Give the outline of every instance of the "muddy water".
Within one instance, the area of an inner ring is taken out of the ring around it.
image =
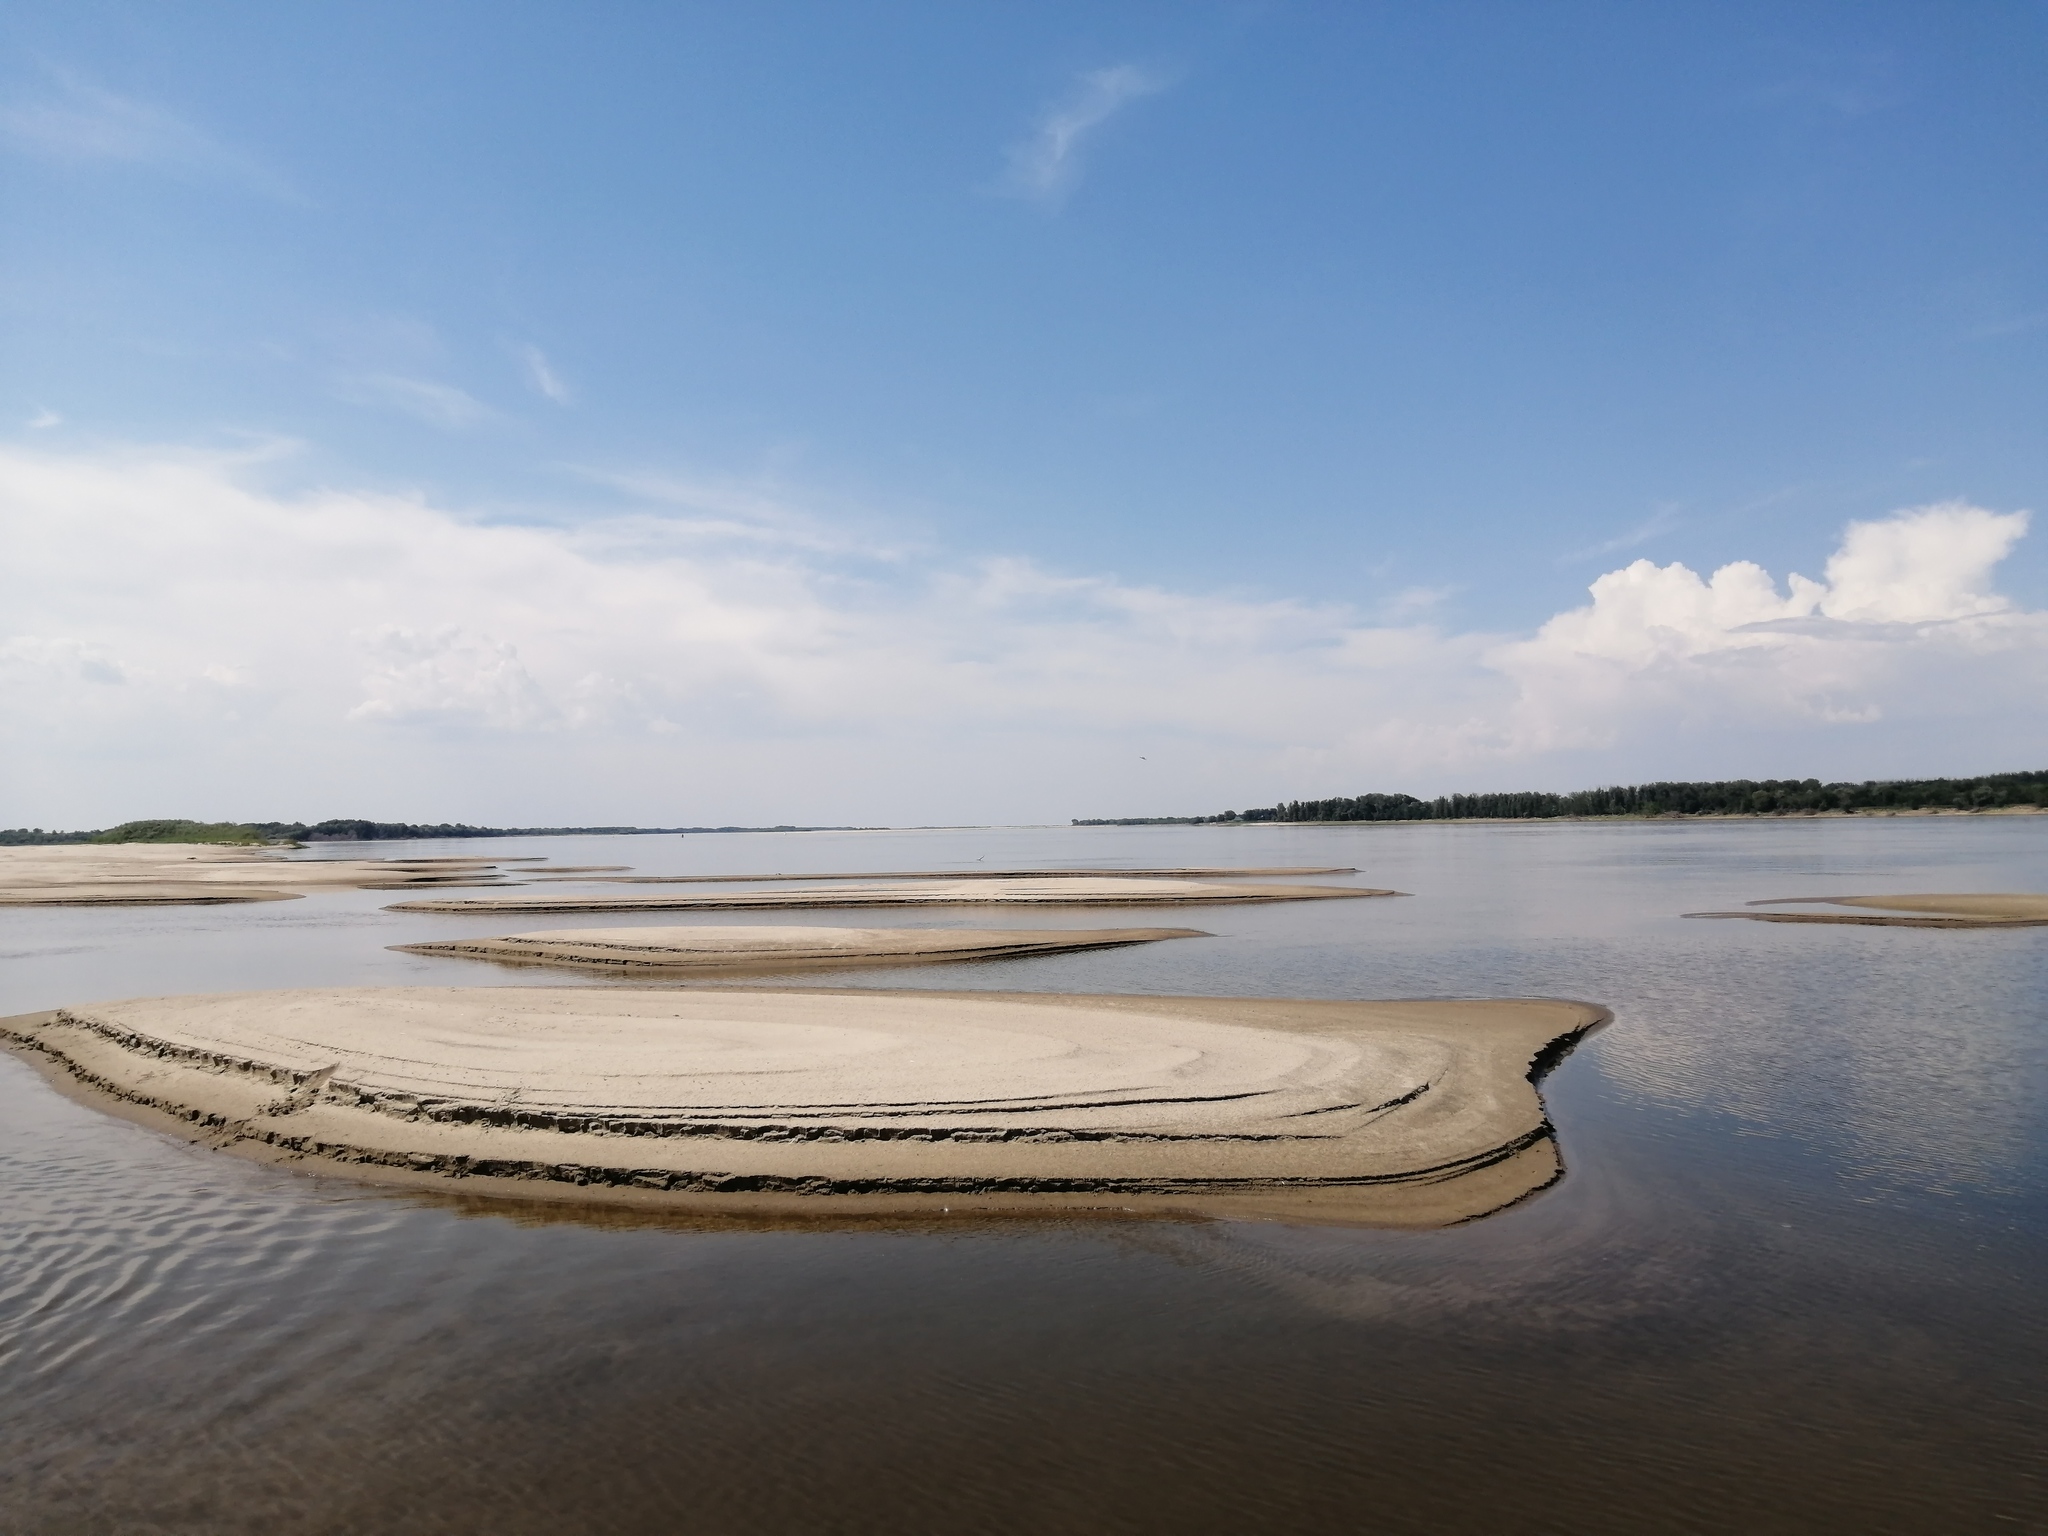
[[[2048,890],[2048,819],[1699,825],[1075,830],[522,841],[493,850],[696,874],[1054,864],[1343,863],[1412,899],[1177,912],[1217,936],[1138,949],[807,979],[848,985],[1314,996],[1561,995],[1607,1003],[1618,1017],[1545,1082],[1568,1170],[1562,1183],[1512,1210],[1448,1232],[1409,1234],[1228,1222],[1081,1220],[721,1227],[396,1193],[256,1166],[168,1139],[61,1099],[22,1063],[0,1056],[0,1526],[11,1532],[771,1532],[796,1531],[1963,1532],[2048,1529],[2048,930],[1964,932],[1686,922],[1677,915],[1762,897],[1890,890]],[[0,1012],[155,992],[339,983],[607,985],[604,980],[387,952],[388,943],[508,929],[506,920],[383,913],[393,894],[361,892],[244,908],[0,912]],[[904,913],[917,925],[1072,926],[1075,913]]]

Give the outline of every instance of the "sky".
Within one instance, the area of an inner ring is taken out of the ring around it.
[[[2048,8],[2040,4],[749,4],[16,4],[0,21],[0,695],[18,742],[0,767],[0,825],[95,826],[133,817],[450,819],[493,824],[951,824],[1218,811],[1337,794],[1571,787],[1659,778],[1888,777],[2048,766],[2048,530],[2028,528],[2048,473]]]

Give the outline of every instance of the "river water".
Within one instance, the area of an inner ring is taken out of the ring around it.
[[[2048,817],[1573,825],[1046,829],[517,840],[318,849],[327,855],[522,854],[683,874],[1065,865],[1343,864],[1408,899],[1176,910],[1167,918],[1217,935],[1117,951],[802,978],[822,985],[1324,997],[1563,995],[1607,1004],[1616,1017],[1543,1083],[1568,1171],[1558,1184],[1508,1211],[1444,1232],[1402,1233],[1255,1222],[1102,1218],[725,1224],[394,1191],[238,1161],[61,1098],[21,1061],[0,1054],[0,1527],[10,1532],[1498,1532],[2048,1532],[2048,930],[1952,931],[1684,920],[1762,897],[1889,891],[2048,890]],[[393,892],[341,892],[249,907],[0,911],[0,1014],[141,994],[324,984],[617,985],[601,979],[388,952],[406,940],[518,930],[504,918],[385,913]],[[752,921],[1102,927],[1141,919],[1103,912],[770,913]],[[548,917],[527,928],[680,920]]]

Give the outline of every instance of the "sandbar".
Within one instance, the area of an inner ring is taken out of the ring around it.
[[[2000,928],[2048,926],[2048,895],[2033,893],[1953,893],[1779,898],[1747,903],[1748,910],[1684,914],[1696,918],[1735,918],[1784,923],[1811,923],[1938,928]],[[1822,905],[1867,909],[1848,912],[1793,912],[1759,911],[1754,908],[1789,905]]]
[[[201,844],[77,844],[0,848],[0,906],[127,906],[198,905],[294,899],[308,889],[410,890],[419,888],[480,887],[506,884],[499,861],[467,857],[416,859],[287,859],[274,850]]]
[[[507,964],[563,966],[621,973],[767,970],[981,960],[1140,944],[1167,939],[1212,936],[1187,927],[1074,930],[1004,930],[730,926],[608,928],[544,931],[500,937],[434,941],[390,946],[402,952],[475,958]]]
[[[946,871],[890,871],[849,873],[677,875],[630,875],[598,882],[631,884],[770,883],[777,881],[934,881],[987,879],[1111,877],[1118,878],[1197,879],[1271,878],[1355,874],[1355,867],[1258,867],[967,869]],[[575,872],[564,866],[538,876],[540,880],[571,878]]]
[[[1337,886],[1228,884],[1159,878],[1089,877],[1051,877],[929,882],[762,891],[614,895],[530,894],[504,897],[430,899],[393,904],[388,911],[452,913],[545,913],[983,905],[1080,906],[1220,904],[1401,895],[1394,891]]]
[[[1557,1177],[1556,1143],[1533,1079],[1608,1013],[1591,1004],[1557,1000],[1319,1001],[854,990],[549,988],[326,989],[133,999],[0,1020],[0,1038],[38,1063],[52,1080],[99,1105],[247,1156],[483,1193],[809,1210],[1074,1208],[1260,1214],[1382,1225],[1444,1225],[1509,1204]]]

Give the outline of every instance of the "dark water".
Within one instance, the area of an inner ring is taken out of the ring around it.
[[[1245,1222],[1071,1221],[722,1228],[397,1194],[238,1162],[79,1108],[0,1055],[0,1527],[12,1532],[1956,1532],[2048,1531],[2048,929],[1972,932],[1689,922],[1676,915],[1759,897],[1892,890],[2048,890],[2048,819],[1563,827],[1015,831],[525,842],[500,850],[674,871],[935,868],[968,863],[1351,863],[1415,899],[1176,913],[1219,937],[1119,951],[846,976],[855,985],[1321,996],[1562,994],[1607,1003],[1618,1018],[1545,1083],[1569,1171],[1559,1186],[1510,1211],[1454,1230],[1410,1235]],[[407,939],[509,929],[506,920],[381,913],[391,893],[343,893],[242,909],[0,912],[0,1012],[152,992],[329,983],[577,984],[572,976],[385,952]],[[1126,914],[908,914],[904,922],[1055,927],[1126,921]]]

